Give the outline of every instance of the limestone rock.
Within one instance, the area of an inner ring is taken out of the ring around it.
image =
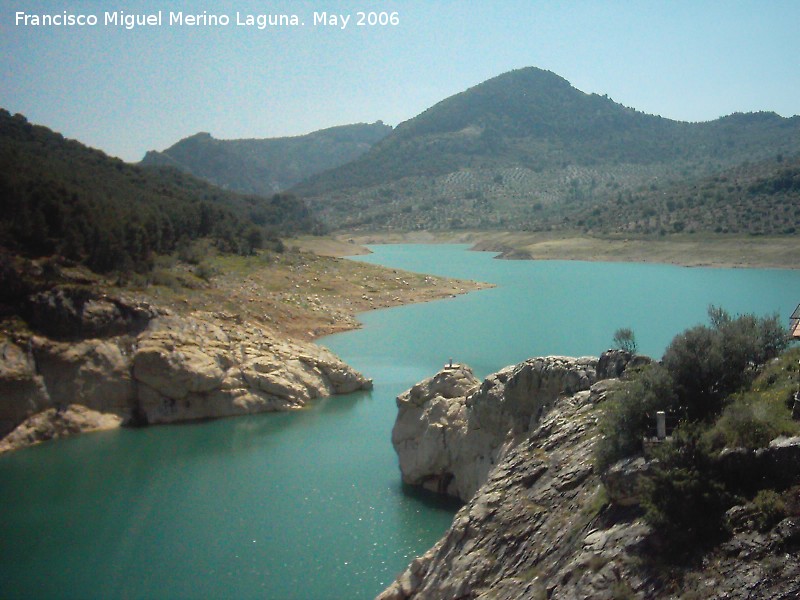
[[[489,598],[502,600],[540,598],[562,600],[627,598],[641,600],[686,597],[745,600],[800,598],[800,518],[788,517],[763,534],[747,527],[747,515],[730,515],[729,520],[738,524],[733,538],[692,565],[664,569],[663,549],[654,540],[653,530],[640,519],[641,511],[623,507],[625,497],[633,498],[635,494],[614,492],[622,502],[609,502],[601,480],[593,468],[594,448],[599,438],[597,405],[612,386],[605,380],[586,390],[558,396],[518,444],[511,446],[487,475],[484,483],[454,517],[452,525],[434,547],[413,562],[378,598],[384,600],[443,598]],[[471,397],[481,394],[492,398],[496,409],[525,417],[531,408],[511,409],[505,390],[519,394],[520,387],[507,385],[515,377],[520,381],[534,381],[533,373],[520,378],[516,366],[489,377]],[[409,391],[401,397],[404,410],[433,425],[440,425],[447,419],[441,409],[433,406],[444,399],[440,396],[414,404]],[[615,486],[622,490],[634,490],[637,475],[645,465],[643,460],[617,466],[626,485]],[[777,440],[762,455],[792,461],[796,440]],[[540,375],[559,363],[541,359]],[[470,404],[462,397],[448,399],[448,405]],[[535,390],[553,390],[544,379]],[[459,418],[470,419],[466,406]],[[564,383],[575,379],[558,376]],[[447,427],[439,434],[447,439]]]
[[[399,414],[392,432],[392,443],[399,456],[403,480],[407,483],[423,486],[437,492],[452,493],[449,487],[453,479],[454,456],[450,452],[451,448],[459,447],[464,436],[466,427],[464,396],[458,392],[465,393],[477,387],[478,381],[468,368],[462,367],[456,370],[446,369],[397,398]]]
[[[450,399],[467,396],[479,386],[479,381],[468,366],[461,365],[451,367],[446,367],[434,376],[415,385],[408,391],[408,400],[417,406],[421,406],[431,398],[439,396],[445,399]]]
[[[138,384],[138,412],[149,424],[230,416],[303,407],[314,398],[368,388],[372,383],[347,366],[327,350],[311,345],[278,340],[265,331],[247,325],[215,320],[207,315],[202,317],[181,318],[169,316],[154,319],[146,331],[140,335],[133,359],[133,375]]]
[[[595,381],[596,358],[545,357],[532,359],[492,374],[479,384],[468,367],[442,370],[433,377],[416,385],[397,398],[398,414],[392,434],[392,442],[398,454],[403,481],[468,500],[485,481],[489,472],[513,446],[521,442],[560,396],[588,389]]]
[[[122,418],[117,415],[101,413],[73,403],[62,410],[51,408],[36,414],[28,418],[16,427],[11,433],[0,440],[0,453],[10,450],[18,449],[52,439],[65,437],[80,433],[118,428],[122,422]]]
[[[611,466],[603,475],[603,482],[609,495],[610,500],[618,506],[633,506],[639,504],[640,498],[640,491],[639,487],[641,478],[649,472],[650,465],[643,456],[621,460]]]
[[[592,394],[585,391],[557,398],[521,442],[509,448],[491,471],[480,488],[457,514],[449,531],[429,552],[416,560],[379,598],[476,598],[480,597],[513,598],[545,597],[550,580],[547,576],[568,563],[559,561],[561,545],[586,529],[594,515],[581,512],[580,507],[590,504],[600,491],[600,479],[593,473],[591,449],[596,436]],[[538,364],[540,372],[565,363],[560,359],[551,361],[543,358]],[[496,381],[508,381],[514,377],[514,369],[502,371]],[[534,389],[552,389],[547,385]],[[520,387],[510,386],[518,394]]]
[[[31,326],[45,335],[59,339],[72,339],[108,337],[128,334],[142,330],[159,312],[145,303],[125,301],[100,295],[83,286],[61,286],[50,290],[37,293],[29,299]]]
[[[269,394],[295,399],[299,402],[304,402],[310,399],[310,393],[307,388],[289,375],[289,371],[283,369],[281,364],[268,357],[256,357],[244,365],[242,371],[242,383],[253,389]]]
[[[720,477],[733,488],[758,489],[762,487],[776,487],[781,488],[796,484],[800,477],[800,437],[780,437],[770,442],[769,447],[752,450],[744,448],[733,448],[723,450],[715,461]]]
[[[633,354],[624,350],[612,349],[603,353],[598,360],[597,371],[597,379],[614,379],[622,377],[625,370],[629,368],[635,368],[643,366],[652,362],[650,358],[646,356]]]
[[[54,341],[35,335],[31,340],[31,346],[36,365],[48,392],[51,407],[65,407],[71,404],[79,404],[103,413],[112,413],[124,418],[128,415],[134,395],[134,391],[130,371],[130,360],[128,343],[124,338],[88,339],[73,343]]]
[[[18,345],[9,339],[0,339],[0,436],[7,434],[29,416],[50,406],[50,399],[42,377],[36,373],[36,365],[31,351]]]
[[[53,409],[60,420],[67,405],[78,404],[95,411],[115,415],[124,423],[149,424],[204,419],[300,408],[315,398],[370,388],[372,383],[325,349],[311,344],[278,339],[271,332],[237,320],[221,318],[211,312],[180,317],[163,310],[116,300],[100,301],[91,296],[58,292],[40,297],[39,310],[55,319],[57,315],[68,315],[63,335],[89,330],[106,334],[123,322],[130,328],[126,334],[58,341],[44,336],[31,336],[23,346],[10,340],[0,340],[0,428],[1,436],[36,414]],[[36,426],[53,419],[41,415]],[[91,328],[86,323],[105,323]],[[141,332],[139,328],[144,321],[148,326]],[[41,439],[58,435],[42,434]]]

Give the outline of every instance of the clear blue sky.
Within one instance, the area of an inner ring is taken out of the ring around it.
[[[334,125],[381,120],[393,126],[416,115],[442,99],[511,69],[532,66],[552,70],[585,92],[595,92],[642,111],[680,120],[705,121],[738,111],[771,110],[785,116],[800,114],[800,1],[682,1],[642,2],[483,0],[398,1],[270,0],[181,1],[107,0],[64,1],[0,0],[1,106],[125,160],[137,161],[150,149],[162,150],[184,137],[204,130],[221,139],[297,135]],[[95,14],[101,23],[92,27],[34,27],[14,24],[17,10],[32,14]],[[305,26],[260,29],[235,25],[236,14],[297,13]],[[103,24],[105,10],[132,13],[164,12],[163,25],[131,29]],[[198,13],[206,12],[231,18],[228,27],[177,27],[166,24],[170,10]],[[398,12],[399,26],[357,27],[357,11]],[[346,30],[313,26],[313,12],[352,14]]]

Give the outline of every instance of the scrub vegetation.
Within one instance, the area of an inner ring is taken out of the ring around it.
[[[0,112],[0,245],[13,253],[33,258],[54,255],[82,264],[99,273],[120,272],[147,272],[153,268],[156,256],[170,254],[198,239],[207,238],[221,251],[248,255],[261,248],[281,249],[278,235],[306,232],[322,232],[322,227],[302,201],[290,195],[278,194],[268,198],[231,193],[172,169],[145,169],[127,164],[74,141],[68,140],[44,127],[31,125],[23,116]]]
[[[324,229],[302,200],[286,193],[265,197],[229,192],[172,168],[145,168],[127,164],[42,127],[31,124],[22,116],[0,111],[0,320],[4,331],[24,324],[33,294],[62,286],[81,287],[92,292],[132,295],[185,314],[195,310],[220,312],[263,325],[291,337],[307,339],[358,326],[356,312],[445,297],[486,286],[474,283],[403,272],[318,254],[362,253],[366,250],[348,242],[332,243],[317,235]]]
[[[720,452],[726,448],[758,449],[766,447],[774,438],[800,434],[800,422],[791,419],[794,397],[800,386],[798,367],[799,349],[787,350],[789,339],[777,316],[762,318],[751,315],[732,316],[722,309],[710,307],[710,324],[693,327],[676,336],[665,351],[662,361],[638,369],[611,393],[600,422],[602,437],[596,452],[597,467],[602,471],[618,460],[641,453],[644,438],[654,438],[655,412],[663,411],[678,424],[666,442],[658,444],[652,452],[657,460],[642,480],[642,502],[647,520],[656,527],[669,547],[684,548],[689,544],[714,541],[724,533],[724,512],[733,505],[753,498],[759,518],[772,522],[783,503],[782,490],[758,483],[763,480],[758,473],[748,473],[746,464],[736,478],[728,477],[720,468]]]
[[[263,139],[219,140],[206,133],[199,133],[182,140],[162,152],[149,151],[141,162],[141,166],[170,166],[204,179],[221,187],[243,193],[268,196],[290,187],[311,176],[356,159],[391,131],[391,127],[380,122],[339,126],[295,137]]]

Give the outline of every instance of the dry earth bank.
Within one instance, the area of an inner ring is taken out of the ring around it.
[[[440,232],[415,231],[411,232],[355,232],[338,234],[340,240],[352,240],[357,244],[402,243],[471,243],[474,249],[501,253],[500,258],[547,260],[569,260],[658,263],[693,266],[765,268],[797,268],[800,264],[800,236],[754,236],[699,234],[678,234],[666,236],[593,236],[577,232],[522,232],[476,231]]]

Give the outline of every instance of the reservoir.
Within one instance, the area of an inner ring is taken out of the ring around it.
[[[800,272],[785,270],[715,269],[622,263],[501,261],[463,245],[373,246],[374,254],[357,259],[425,273],[487,281],[497,287],[446,300],[362,314],[363,329],[326,338],[320,341],[375,381],[375,390],[321,400],[306,410],[193,424],[91,434],[0,456],[0,596],[4,598],[372,598],[395,578],[415,556],[425,552],[449,526],[457,505],[402,488],[390,434],[396,412],[394,397],[450,360],[470,364],[479,377],[534,355],[597,355],[610,346],[615,330],[623,326],[634,330],[640,351],[658,358],[676,332],[707,321],[706,310],[711,303],[733,313],[779,314],[784,323],[800,300]]]

